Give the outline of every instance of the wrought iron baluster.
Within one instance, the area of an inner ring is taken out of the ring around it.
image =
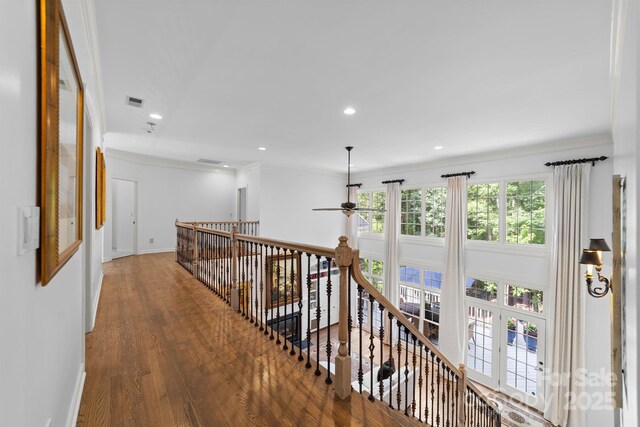
[[[286,325],[287,321],[287,284],[288,280],[287,259],[288,257],[287,252],[287,248],[284,248],[283,260],[284,266],[284,271],[283,275],[284,285],[284,320],[283,339],[284,343],[283,346],[283,350],[288,350]],[[277,302],[280,303],[280,300]]]
[[[321,373],[320,368],[320,331],[321,309],[320,286],[320,272],[321,256],[316,254],[316,265],[317,269],[316,276],[316,291],[317,295],[316,320],[316,339],[317,343],[316,348],[316,366],[315,375],[320,377]]]
[[[326,346],[327,358],[327,368],[330,367],[331,363],[332,346],[331,341],[331,296],[332,292],[331,273],[330,275],[332,258],[326,257],[327,265],[327,328],[327,342]],[[330,369],[328,368],[327,371],[327,377],[324,381],[328,384],[331,384],[332,382]]]
[[[441,361],[442,379],[442,391],[441,395],[442,411],[442,420],[443,424],[445,422],[446,410],[446,399],[448,387],[448,384],[446,384],[445,370],[446,366],[444,362],[445,361]]]
[[[416,392],[416,363],[417,359],[416,352],[416,336],[412,334],[411,335],[413,343],[412,362],[412,377],[413,381],[412,388],[413,389],[412,394],[412,417],[416,418],[415,417],[416,407],[416,398],[415,400]]]
[[[378,305],[380,312],[380,326],[379,331],[380,353],[380,359],[381,369],[384,362],[384,357],[383,353],[384,349],[384,313],[385,307],[378,303]],[[384,386],[384,380],[381,378],[379,382],[380,401],[383,402]]]
[[[408,417],[408,409],[409,405],[408,398],[408,386],[409,382],[408,378],[409,374],[409,364],[408,360],[409,348],[409,330],[405,327],[405,340],[406,344],[405,353],[405,372],[404,370],[405,376],[405,393],[404,414]]]
[[[422,368],[423,362],[423,345],[420,341],[419,348],[419,362],[418,369],[419,373],[418,384],[418,418],[421,423],[422,421],[422,398],[423,376],[423,372]],[[415,376],[415,371],[414,374]]]
[[[292,331],[295,324],[296,326],[296,333],[299,333],[300,321],[294,322],[295,316],[301,316],[302,308],[302,300],[301,295],[298,295],[298,313],[293,314],[295,310],[294,306],[296,294],[299,285],[297,278],[297,273],[296,268],[299,269],[300,267],[296,261],[298,258],[295,251],[291,249],[291,266],[290,279],[292,288],[291,289],[291,311]],[[294,342],[297,336],[293,336],[292,338],[290,354],[292,357],[296,354]]]
[[[358,324],[359,340],[358,375],[359,393],[363,394],[362,393],[363,383],[363,366],[362,361],[363,353],[362,355],[363,332],[363,290],[362,286],[358,284],[358,309],[357,314]]]
[[[259,283],[258,285],[259,271],[258,269],[259,265],[259,259],[258,261],[259,253],[259,244],[252,244],[252,247],[254,264],[255,280],[253,292],[254,294],[254,310],[255,314],[252,318],[255,327],[259,327],[259,319],[262,319],[259,309],[258,291]]]
[[[447,403],[451,402],[451,383],[450,368],[443,363],[443,372],[445,372],[446,389],[446,393]],[[450,410],[447,410],[446,413],[447,418],[446,419],[446,427],[450,427],[451,414]],[[447,407],[448,408],[451,406],[448,403]]]
[[[265,253],[265,247],[261,242],[258,246],[259,250],[258,258],[259,268],[259,278],[260,276],[259,289],[260,294],[259,301],[259,307],[258,314],[260,318],[260,323],[259,330],[264,331],[266,336],[265,323],[267,317],[263,317],[263,312],[265,312],[264,303],[264,278],[263,261]]]
[[[375,348],[374,339],[373,326],[373,322],[370,330],[369,337],[370,342],[369,346],[370,356],[369,355],[370,363],[370,376],[369,395],[368,399],[371,401],[375,401],[374,392],[374,378],[373,374],[374,370],[374,352]],[[372,319],[373,319],[373,309],[374,299],[373,295],[369,295],[369,312]]]
[[[441,418],[440,418],[441,396],[441,392],[440,385],[441,381],[440,366],[441,361],[438,356],[436,359],[436,373],[437,389],[436,412],[436,420],[438,427],[440,424]]]
[[[402,324],[398,318],[397,322],[398,334],[397,346],[398,364],[397,387],[396,399],[397,403],[397,409],[400,410],[402,405],[401,404],[401,388],[400,365],[402,362],[401,354],[402,348]]]
[[[394,316],[391,311],[388,312],[389,324],[389,330],[390,334],[389,339],[389,361],[394,364],[393,351],[393,324]],[[392,388],[392,374],[389,377],[389,407],[393,409],[392,399],[393,395]]]
[[[280,262],[280,248],[276,246],[276,286],[277,290],[276,303],[276,329],[277,331],[276,344],[281,344],[280,337],[280,320],[281,322],[280,313],[280,301],[281,297],[280,292],[280,277],[281,273]]]
[[[271,277],[270,284],[270,289],[268,293],[269,302],[268,309],[269,315],[271,322],[269,326],[270,331],[270,335],[269,339],[274,341],[274,316],[273,303],[274,285],[274,281],[277,283],[276,277],[274,277],[273,266],[273,262],[274,258],[273,251],[274,247],[269,245],[270,256],[267,261],[267,264],[265,268],[265,273],[267,277]]]
[[[434,384],[434,380],[437,375],[437,370],[434,358],[436,354],[430,351],[431,359],[430,363],[431,369],[431,409],[430,407],[431,413],[431,421],[430,423],[433,427],[434,423],[434,416],[437,411],[435,397],[436,388]],[[438,384],[439,386],[439,381]],[[439,424],[439,419],[438,422]]]
[[[246,280],[244,284],[245,294],[244,303],[246,308],[245,319],[250,319],[251,303],[251,295],[252,285],[250,275],[250,250],[249,245],[246,241],[244,244],[245,255],[244,253],[245,266]]]
[[[310,362],[311,344],[311,285],[312,281],[311,276],[311,254],[306,252],[307,262],[307,281],[306,279],[308,301],[307,306],[307,321],[306,344],[307,346],[306,350],[307,356],[307,360],[305,366],[308,370],[312,366]],[[316,290],[316,300],[317,300],[319,293]]]

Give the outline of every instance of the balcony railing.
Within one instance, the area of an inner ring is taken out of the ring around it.
[[[334,383],[337,397],[345,400],[353,390],[365,395],[372,401],[378,400],[404,415],[432,426],[500,426],[501,422],[497,407],[468,380],[464,365],[455,366],[395,307],[364,277],[359,267],[359,251],[349,248],[346,237],[341,237],[336,249],[275,240],[239,232],[244,223],[235,223],[226,231],[224,223],[177,223],[177,261],[214,293],[221,298],[258,330],[318,376],[324,375],[326,384]]]

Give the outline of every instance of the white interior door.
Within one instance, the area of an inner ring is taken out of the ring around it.
[[[127,256],[135,253],[136,237],[136,182],[122,179],[113,179],[112,186],[113,214],[112,241],[112,258]]]
[[[238,188],[237,201],[237,221],[246,221],[247,219],[246,209],[247,199],[247,193],[246,195],[247,187]]]

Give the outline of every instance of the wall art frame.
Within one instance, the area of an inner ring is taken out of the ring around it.
[[[39,163],[38,193],[41,212],[40,237],[41,245],[38,254],[38,279],[43,286],[47,285],[79,248],[82,242],[83,126],[84,96],[83,85],[64,12],[60,0],[39,0]]]

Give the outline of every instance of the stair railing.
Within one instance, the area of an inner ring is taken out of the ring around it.
[[[497,407],[468,379],[464,365],[457,367],[447,360],[431,341],[426,337],[364,277],[360,268],[359,251],[349,248],[346,237],[340,237],[338,247],[334,249],[271,239],[239,233],[237,224],[230,231],[208,226],[213,223],[176,223],[177,233],[176,259],[210,290],[221,298],[270,340],[301,362],[317,376],[325,375],[325,383],[334,385],[337,398],[347,399],[354,389],[374,401],[378,400],[405,415],[432,426],[499,426],[501,422]]]

